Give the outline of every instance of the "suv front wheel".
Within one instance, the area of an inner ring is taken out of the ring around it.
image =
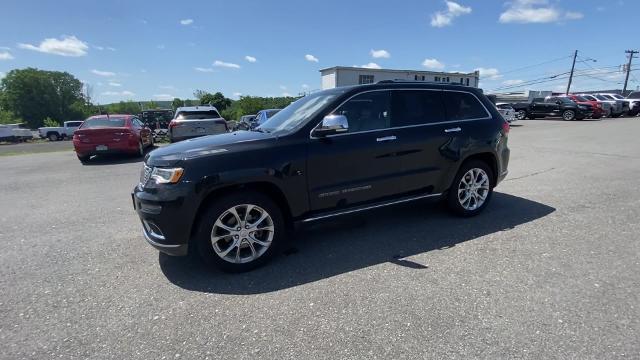
[[[477,160],[472,160],[463,164],[459,170],[450,188],[447,200],[448,205],[451,211],[461,216],[468,217],[476,215],[486,207],[490,200],[495,185],[494,181],[494,177],[490,168],[485,162]]]
[[[242,272],[251,270],[267,262],[277,251],[280,244],[284,242],[285,230],[283,216],[276,203],[266,196],[257,192],[248,191],[241,193],[234,193],[222,198],[211,205],[205,212],[200,222],[196,239],[199,253],[205,262],[227,272]]]

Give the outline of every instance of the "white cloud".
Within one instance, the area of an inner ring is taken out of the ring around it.
[[[307,84],[303,84],[300,86],[304,89],[308,89],[309,87],[309,85]]]
[[[213,70],[215,69],[211,68],[196,67],[193,69],[199,72],[211,73],[215,71]]]
[[[390,56],[391,56],[389,52],[383,49],[377,50],[372,49],[370,52],[371,56],[374,58],[390,58]]]
[[[519,85],[523,83],[524,83],[524,81],[519,79],[512,79],[510,80],[506,80],[502,82],[502,85],[510,86]]]
[[[504,4],[508,6],[505,12],[500,14],[499,21],[502,23],[548,23],[560,21],[564,19],[571,20],[575,20],[583,18],[583,13],[572,11],[564,11],[556,7],[547,0],[515,0]]]
[[[106,91],[101,93],[101,95],[110,96],[133,96],[136,94],[132,92],[127,90],[119,92],[115,91]]]
[[[84,56],[87,55],[88,45],[74,36],[63,36],[61,39],[47,38],[41,42],[38,46],[22,43],[18,44],[19,48],[51,54],[74,57]]]
[[[445,64],[441,62],[436,59],[431,59],[427,58],[422,62],[422,66],[429,69],[440,70],[444,69],[445,65]]]
[[[479,71],[480,75],[480,78],[486,80],[496,80],[502,77],[502,76],[503,75],[499,74],[499,70],[495,68],[484,68],[480,67],[480,68],[475,69],[475,71]]]
[[[234,92],[233,95],[234,97],[238,98],[242,96],[243,94],[239,92]]]
[[[183,25],[189,25],[193,24],[194,20],[192,19],[182,19],[181,21],[180,19],[180,24]]]
[[[104,47],[96,45],[93,45],[93,49],[94,48],[100,51],[104,50]]]
[[[473,8],[463,6],[455,2],[451,1],[445,1],[447,8],[445,11],[439,11],[431,15],[431,27],[443,27],[451,25],[454,18],[460,16],[471,13]]]
[[[169,94],[155,94],[154,96],[153,94],[153,99],[161,101],[169,101],[174,99],[175,98],[173,95]]]
[[[258,60],[255,57],[247,55],[246,57],[245,55],[245,60],[251,63],[254,63]]]
[[[0,79],[4,78],[6,75],[4,72],[0,72]]]
[[[569,20],[575,20],[582,19],[584,16],[585,15],[579,12],[569,11],[565,13],[565,18]]]
[[[319,62],[319,59],[315,57],[316,56],[310,54],[306,54],[305,57],[306,60],[310,62],[317,62],[315,63]]]
[[[172,85],[160,85],[159,87],[160,89],[169,90],[175,90],[176,88]]]
[[[114,82],[109,82],[108,85],[114,87],[121,87],[122,85],[120,83]]]
[[[91,70],[91,74],[92,73],[99,76],[109,77],[117,75],[113,72],[109,71],[103,71],[95,69]]]
[[[213,64],[214,66],[218,67],[222,67],[238,69],[241,67],[240,65],[233,63],[224,62],[219,60],[215,60]]]
[[[369,62],[369,63],[362,65],[359,67],[370,69],[381,69],[380,65],[377,64],[373,62]]]
[[[10,53],[7,51],[0,51],[0,60],[10,60],[14,59],[14,58],[11,53]]]

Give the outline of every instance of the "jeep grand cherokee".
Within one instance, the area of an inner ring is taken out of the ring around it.
[[[277,252],[294,222],[308,222],[368,209],[426,198],[444,198],[452,211],[462,216],[472,216],[481,212],[489,203],[493,189],[506,175],[509,156],[507,141],[509,126],[481,90],[464,86],[417,83],[386,82],[377,84],[331,89],[308,95],[296,101],[255,129],[193,139],[160,148],[147,155],[139,183],[132,193],[134,206],[142,222],[144,238],[155,248],[170,255],[184,255],[194,250],[207,262],[226,271],[246,271],[264,263]]]

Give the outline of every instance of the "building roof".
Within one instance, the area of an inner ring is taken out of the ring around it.
[[[318,70],[321,72],[332,70],[351,70],[373,72],[400,73],[425,74],[453,74],[469,76],[480,76],[478,71],[468,73],[460,72],[433,71],[417,70],[411,70],[389,69],[375,69],[359,67],[337,66],[325,68]]]

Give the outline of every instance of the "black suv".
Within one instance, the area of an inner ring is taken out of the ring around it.
[[[509,126],[481,90],[464,86],[417,83],[386,82],[368,85],[330,89],[308,95],[298,100],[255,129],[193,139],[157,149],[147,155],[139,183],[132,194],[135,209],[142,221],[144,237],[154,248],[171,255],[185,255],[190,251],[197,251],[204,260],[226,271],[245,271],[262,264],[277,252],[295,222],[306,222],[424,198],[444,198],[453,212],[463,216],[474,216],[488,205],[494,187],[506,176],[509,154],[507,143]]]

